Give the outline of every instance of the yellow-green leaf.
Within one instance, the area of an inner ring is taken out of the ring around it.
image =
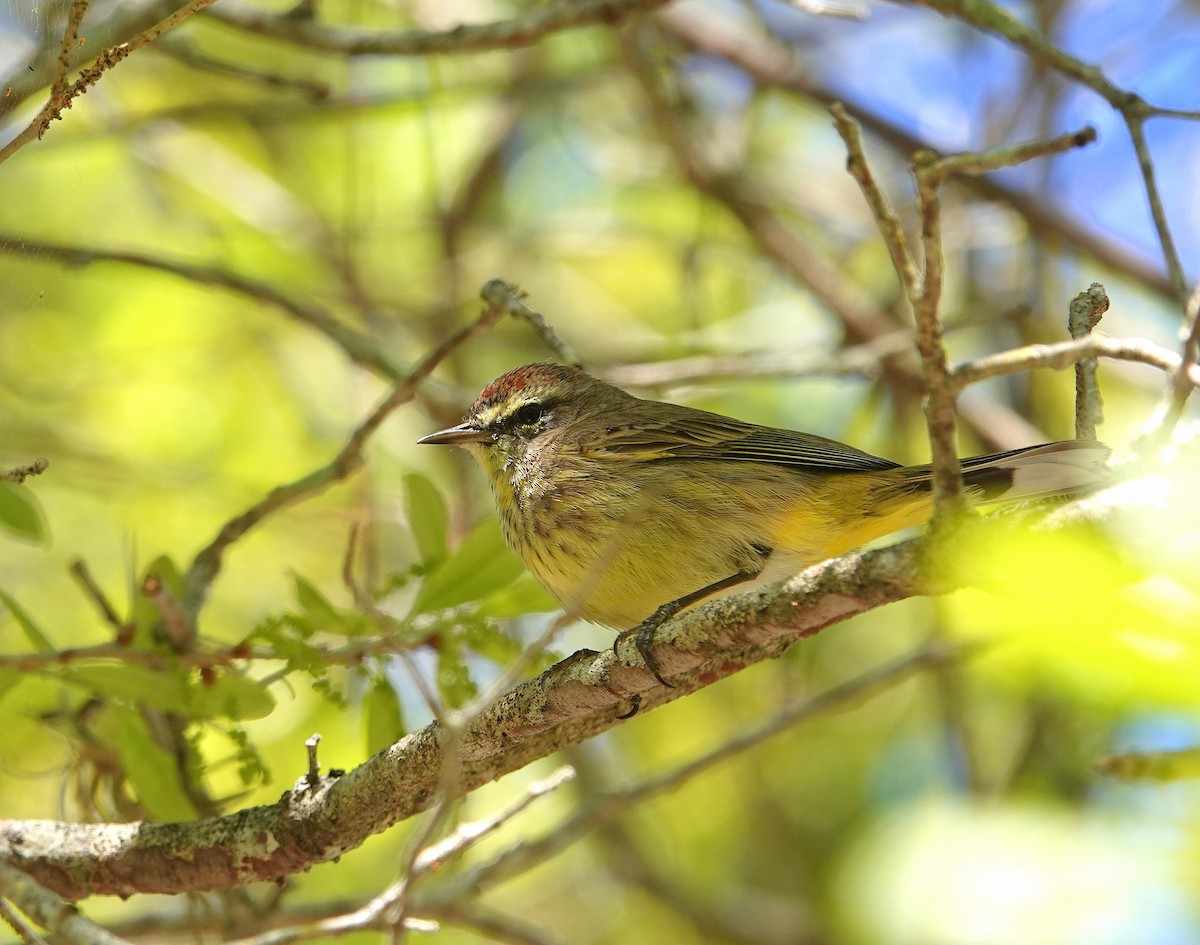
[[[366,695],[363,708],[366,748],[368,754],[374,754],[394,743],[405,733],[404,721],[398,695],[389,682],[381,679],[376,681]]]
[[[446,556],[447,544],[447,514],[444,500],[440,491],[428,478],[418,472],[408,472],[403,478],[405,491],[407,520],[422,560],[428,562],[440,561]]]
[[[93,726],[94,731],[117,752],[125,772],[141,803],[153,819],[159,821],[185,821],[194,819],[198,814],[180,784],[178,766],[172,754],[152,737],[142,717],[128,707],[110,703],[103,708]]]
[[[496,520],[488,519],[475,528],[452,554],[426,578],[417,596],[411,613],[416,614],[443,609],[479,599],[511,583],[522,572],[522,565],[506,546]]]
[[[31,490],[24,486],[0,480],[0,526],[12,536],[21,540],[42,545],[47,540],[48,534],[45,518],[40,506]]]

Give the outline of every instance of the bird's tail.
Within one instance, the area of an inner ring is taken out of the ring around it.
[[[975,501],[982,503],[1006,502],[1082,492],[1101,487],[1110,480],[1105,464],[1111,452],[1107,446],[1093,441],[1069,440],[969,458],[962,461],[963,481]],[[903,480],[901,489],[915,493],[932,490],[932,467],[924,465],[900,469]]]

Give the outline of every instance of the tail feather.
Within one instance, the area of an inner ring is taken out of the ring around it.
[[[1005,502],[1086,491],[1105,485],[1109,478],[1105,463],[1112,450],[1096,441],[1062,441],[970,458],[962,461],[963,482],[981,503]],[[932,489],[931,466],[915,466],[903,470],[906,488],[915,491]]]

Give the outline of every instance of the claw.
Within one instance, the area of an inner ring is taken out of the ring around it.
[[[638,626],[622,632],[617,637],[613,645],[614,654],[617,654],[619,645],[630,637],[635,637],[635,646],[645,665],[659,683],[669,688],[675,687],[661,675],[658,661],[651,650],[654,640],[654,635],[665,619],[657,612]]]

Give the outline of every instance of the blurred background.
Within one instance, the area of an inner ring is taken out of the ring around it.
[[[324,765],[351,768],[407,730],[427,724],[431,711],[390,651],[403,644],[447,705],[458,705],[552,619],[551,606],[510,558],[462,593],[444,593],[446,568],[467,536],[477,561],[502,552],[484,479],[464,452],[416,448],[416,438],[457,421],[483,384],[514,365],[554,356],[527,323],[508,318],[457,349],[367,445],[365,469],[265,519],[227,550],[199,619],[199,642],[212,650],[249,642],[274,658],[237,662],[229,702],[196,708],[184,694],[154,702],[151,670],[57,666],[54,649],[107,644],[132,627],[133,646],[161,647],[141,584],[150,571],[172,584],[225,523],[272,490],[326,464],[411,365],[478,315],[481,284],[501,276],[527,296],[588,367],[638,393],[826,435],[902,462],[928,461],[910,314],[826,107],[841,99],[864,127],[872,168],[915,238],[914,192],[907,168],[918,148],[957,151],[1014,143],[1094,125],[1098,142],[1052,159],[946,187],[943,310],[951,361],[1066,337],[1067,302],[1092,282],[1104,283],[1113,304],[1101,328],[1178,349],[1184,302],[1172,284],[1125,122],[1100,95],[978,27],[908,3],[688,0],[502,47],[428,38],[462,24],[520,20],[558,9],[502,0],[221,0],[111,69],[36,140],[0,164],[0,467],[47,458],[48,472],[15,489],[0,533],[0,813],[6,818],[185,819],[274,801],[304,770],[303,738],[319,730]],[[473,862],[550,831],[600,790],[623,789],[713,750],[803,696],[938,640],[988,641],[973,657],[819,715],[608,822],[558,856],[483,896],[508,930],[449,922],[438,941],[813,943],[812,945],[1180,945],[1200,941],[1198,798],[1185,755],[1103,762],[1122,753],[1186,749],[1196,742],[1199,524],[1188,472],[1163,473],[1136,513],[1082,542],[1074,537],[972,551],[1006,576],[987,590],[911,600],[829,629],[788,653],[673,704],[636,718],[570,753],[580,777],[470,855]],[[1200,6],[1192,0],[1047,0],[1001,6],[1047,39],[1157,107],[1200,109]],[[397,872],[412,826],[406,823],[280,890],[88,903],[87,910],[117,931],[165,941],[167,930],[215,942],[284,915],[338,913],[377,893]],[[997,450],[1073,435],[1071,372],[1035,372],[977,386],[960,403],[962,452]],[[24,127],[44,103],[69,4],[10,0],[0,6],[4,141]],[[1145,125],[1167,221],[1188,279],[1197,277],[1200,128],[1176,117]],[[1103,363],[1103,440],[1124,450],[1151,419],[1166,383],[1139,365]],[[93,0],[80,28],[77,56],[127,40],[181,5]],[[563,760],[547,759],[467,797],[461,817],[485,816]],[[357,613],[340,574],[353,524],[361,579],[404,632]],[[600,627],[575,626],[555,646],[557,655],[610,644]],[[160,693],[197,684],[187,669],[165,675]]]

